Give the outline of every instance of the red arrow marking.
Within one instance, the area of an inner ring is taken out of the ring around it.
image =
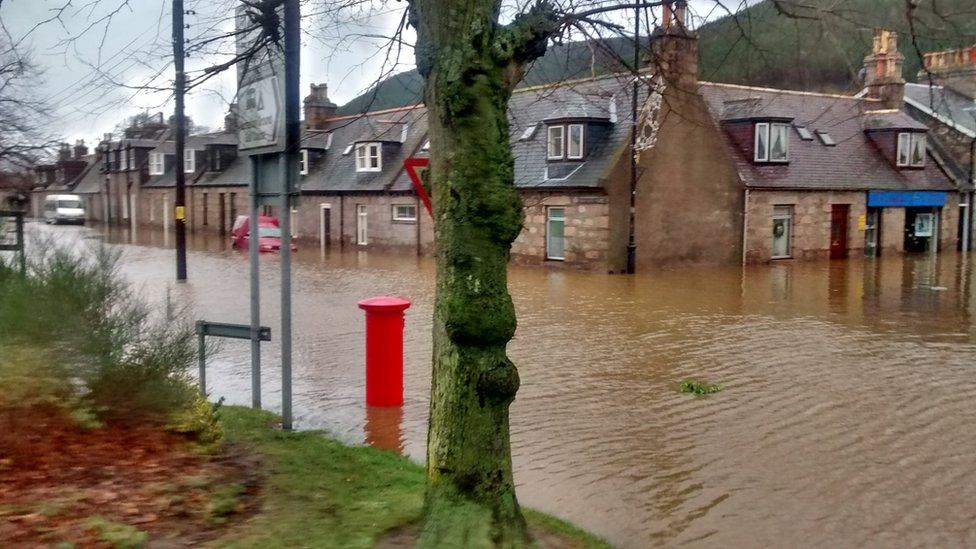
[[[429,165],[429,158],[412,157],[405,159],[404,164],[405,168],[412,182],[415,191],[421,199],[425,206],[429,214],[433,217],[432,206],[430,198],[423,186],[421,178],[418,169],[425,168]]]

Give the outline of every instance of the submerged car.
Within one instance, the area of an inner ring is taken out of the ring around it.
[[[278,219],[270,216],[258,216],[258,249],[262,252],[269,252],[280,251],[282,242],[282,235]],[[237,217],[231,230],[232,246],[237,249],[247,250],[249,246],[250,228],[250,217],[242,215]],[[291,250],[297,250],[297,246],[292,241]]]

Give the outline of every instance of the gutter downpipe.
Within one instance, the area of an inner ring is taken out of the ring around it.
[[[742,225],[742,265],[745,266],[747,261],[747,240],[748,218],[748,211],[750,191],[747,187],[744,192],[743,222]]]

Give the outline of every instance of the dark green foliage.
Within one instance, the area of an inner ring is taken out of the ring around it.
[[[905,0],[852,0],[842,3],[824,0],[785,3],[793,12],[813,19],[794,19],[783,15],[767,0],[739,14],[735,20],[725,17],[700,28],[701,80],[804,90],[853,91],[861,89],[858,74],[871,47],[874,27],[885,26],[900,32],[900,50],[906,57],[904,75],[911,82],[921,68],[919,53],[976,43],[976,3],[971,0],[921,0],[913,16],[918,52],[912,38]],[[572,42],[550,46],[545,56],[532,62],[520,86],[540,85],[624,70],[632,57],[632,38],[617,37],[599,41]],[[389,77],[340,108],[339,113],[344,115],[416,104],[422,102],[423,80],[415,69]],[[818,11],[796,8],[799,4],[824,8]]]
[[[109,420],[157,421],[181,426],[181,430],[201,433],[209,441],[215,440],[211,405],[201,398],[187,373],[196,360],[196,344],[191,326],[184,322],[170,322],[152,317],[147,306],[133,294],[116,270],[118,255],[101,246],[71,249],[40,245],[34,247],[26,278],[11,273],[9,267],[0,267],[0,374],[0,403],[3,407],[60,406],[73,417]]]
[[[701,80],[808,90],[835,91],[853,91],[862,88],[858,76],[864,57],[870,53],[875,28],[884,27],[899,32],[899,49],[905,55],[904,76],[913,81],[922,66],[919,53],[976,43],[976,4],[970,0],[923,0],[916,2],[919,7],[909,14],[906,0],[849,0],[845,2],[822,0],[783,3],[792,14],[801,18],[791,18],[777,11],[773,3],[766,0],[738,14],[735,20],[726,18],[700,28]]]
[[[710,384],[693,378],[682,381],[679,386],[679,392],[700,395],[706,395],[716,393],[722,391],[722,386],[715,384]]]

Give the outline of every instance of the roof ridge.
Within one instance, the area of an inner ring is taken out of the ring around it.
[[[853,95],[836,94],[824,92],[816,92],[773,88],[716,82],[700,81],[699,84],[703,85],[756,91],[804,96],[825,97],[840,99],[847,99],[856,101],[875,102],[880,101],[874,98],[860,97]]]

